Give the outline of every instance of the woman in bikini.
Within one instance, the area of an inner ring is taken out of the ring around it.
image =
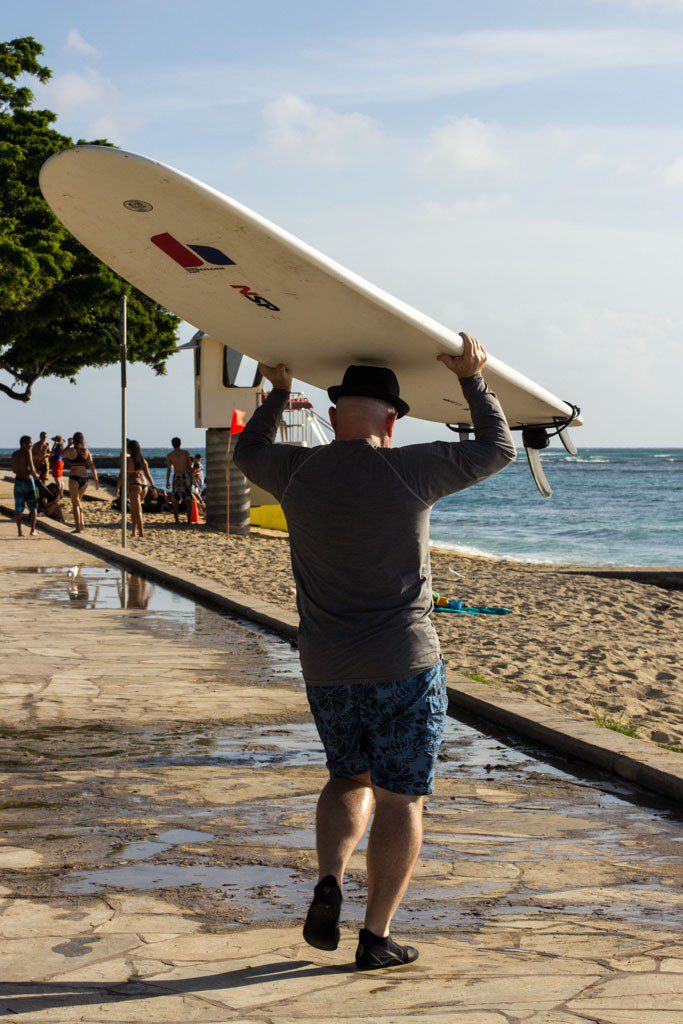
[[[142,454],[139,441],[128,439],[127,444],[126,474],[131,516],[131,537],[144,536],[142,507],[148,485],[151,489],[152,498],[156,496],[156,489],[150,474],[147,461]],[[120,476],[117,485],[116,496],[119,497],[122,485],[122,480]]]
[[[69,468],[69,492],[72,503],[75,526],[74,532],[79,533],[83,532],[84,526],[82,503],[82,498],[88,486],[88,473],[91,472],[97,489],[99,489],[99,480],[92,456],[86,445],[82,432],[76,432],[73,436],[73,443],[63,451],[63,457]]]

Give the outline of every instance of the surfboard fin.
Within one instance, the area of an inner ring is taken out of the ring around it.
[[[539,491],[544,498],[550,498],[553,493],[542,466],[539,451],[536,449],[526,447],[526,452],[531,473],[535,483]]]
[[[578,450],[566,428],[562,428],[558,430],[558,435],[564,447],[568,454],[574,456],[578,454]]]
[[[463,423],[454,424],[450,423],[445,423],[445,426],[450,430],[458,434],[460,442],[469,440],[473,431],[473,427],[469,424]]]
[[[549,446],[550,440],[545,427],[531,426],[523,428],[522,437],[531,473],[538,490],[544,498],[550,498],[553,493],[542,466],[540,455],[540,451]]]

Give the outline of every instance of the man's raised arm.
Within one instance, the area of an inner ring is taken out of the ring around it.
[[[460,442],[439,441],[397,448],[393,454],[404,478],[416,495],[429,505],[447,494],[461,490],[502,470],[516,457],[516,448],[502,408],[495,394],[489,390],[481,374],[486,361],[486,353],[478,341],[462,331],[464,349],[460,356],[441,355],[437,358],[457,377],[470,410],[473,424],[474,439]]]
[[[296,446],[285,444],[274,444],[280,422],[291,393],[292,375],[283,363],[273,367],[259,363],[261,374],[272,383],[273,388],[261,406],[256,409],[241,434],[234,451],[234,462],[248,479],[273,494],[279,499],[289,483],[293,465],[307,450]]]

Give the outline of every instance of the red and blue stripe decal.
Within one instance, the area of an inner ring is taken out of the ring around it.
[[[234,265],[234,261],[219,249],[211,246],[195,244],[184,245],[168,232],[164,232],[151,237],[150,241],[182,267],[186,269],[198,268],[206,263],[216,266]]]
[[[224,266],[236,265],[234,261],[223,252],[215,247],[202,244],[183,244],[167,231],[150,237],[152,243],[184,269],[191,273]],[[241,284],[231,284],[231,288],[235,289],[251,302],[261,307],[279,313],[280,308],[253,290],[250,286]]]

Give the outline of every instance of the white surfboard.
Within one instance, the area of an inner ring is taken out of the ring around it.
[[[463,346],[458,334],[378,288],[234,200],[176,170],[142,156],[99,146],[78,146],[51,157],[41,169],[40,186],[50,207],[79,241],[134,286],[210,336],[255,359],[269,363],[286,362],[296,378],[324,389],[340,380],[349,363],[389,366],[395,371],[412,417],[465,426],[472,422],[464,399],[453,378],[435,358],[440,353],[458,354]],[[489,354],[484,376],[499,397],[511,427],[542,425],[554,428],[582,425],[578,410]]]

